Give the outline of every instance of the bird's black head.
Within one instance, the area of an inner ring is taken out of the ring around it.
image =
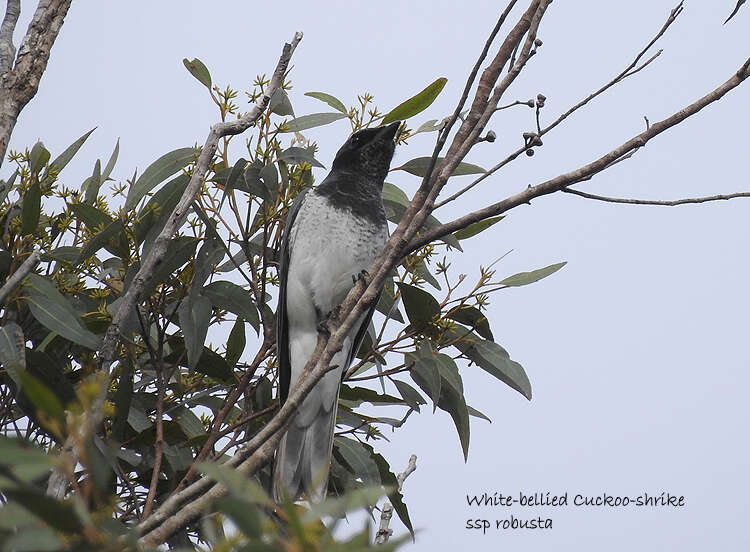
[[[385,126],[361,130],[353,134],[343,145],[338,152],[333,162],[332,168],[341,171],[350,171],[378,180],[382,182],[386,177],[395,148],[394,138],[399,127],[400,123],[396,122]]]

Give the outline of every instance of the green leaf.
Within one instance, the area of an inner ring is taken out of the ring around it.
[[[382,124],[385,125],[398,120],[405,120],[423,111],[433,103],[436,98],[443,89],[447,81],[445,77],[441,77],[436,80],[419,93],[402,103],[385,115]]]
[[[510,287],[516,287],[530,284],[540,280],[556,272],[568,263],[566,262],[562,262],[529,272],[522,272],[509,277],[500,282],[500,284]]]
[[[11,320],[6,322],[0,329],[0,363],[5,369],[16,384],[20,385],[21,381],[20,379],[22,372],[26,371],[25,346],[25,338],[22,329],[18,324]]]
[[[363,487],[347,492],[341,496],[328,498],[320,503],[311,505],[310,509],[304,513],[303,518],[305,521],[310,522],[317,520],[325,516],[330,516],[336,519],[340,519],[346,516],[348,512],[374,506],[387,490],[380,486],[373,487]]]
[[[230,496],[217,499],[216,504],[220,511],[229,516],[246,537],[253,539],[258,539],[262,533],[261,518],[259,509],[253,504],[242,499]],[[272,549],[269,546],[268,550]],[[242,550],[249,550],[247,548]]]
[[[345,114],[341,113],[316,113],[299,117],[298,117],[284,124],[284,132],[298,132],[312,128],[329,124],[335,121],[349,117]]]
[[[312,149],[293,146],[286,149],[279,154],[279,160],[283,161],[289,164],[296,164],[307,163],[314,167],[325,168],[322,164],[314,158],[314,152]]]
[[[56,421],[64,425],[65,419],[63,406],[57,396],[43,383],[38,379],[25,371],[20,373],[20,377],[24,394],[34,406],[36,411],[45,413],[48,418]]]
[[[84,181],[81,187],[82,192],[84,192],[84,202],[88,204],[93,204],[98,194],[101,185],[103,181],[101,174],[101,161],[97,159],[91,176]]]
[[[81,250],[80,255],[74,264],[79,264],[93,255],[108,244],[113,239],[122,235],[124,229],[122,220],[118,219],[113,221],[103,229],[92,237],[84,246]]]
[[[522,366],[518,363],[510,359],[509,355],[506,350],[499,345],[491,341],[484,340],[470,333],[460,341],[456,342],[454,346],[478,366],[519,392],[531,401],[532,391],[530,382]]]
[[[278,88],[271,97],[269,103],[269,109],[271,112],[280,116],[285,116],[289,115],[294,116],[293,108],[287,94],[282,88]]]
[[[109,159],[101,176],[101,181],[103,182],[108,180],[115,165],[119,155],[119,138],[118,138],[114,149]]]
[[[206,66],[197,58],[190,60],[183,58],[183,64],[190,73],[192,75],[207,88],[210,90],[212,85],[212,81],[210,73]]]
[[[237,285],[232,282],[226,281],[216,281],[202,288],[201,294],[208,298],[213,306],[233,313],[249,322],[258,334],[260,327],[260,318],[256,307],[252,300],[250,292]]]
[[[392,171],[399,170],[403,170],[413,175],[421,177],[425,176],[429,168],[431,157],[420,157],[411,160],[399,167],[391,169]],[[458,176],[474,174],[484,174],[486,170],[474,164],[464,162],[460,162],[451,175],[452,176]],[[444,157],[439,157],[436,161],[435,167],[438,167],[444,161]]]
[[[92,205],[84,203],[70,204],[69,209],[75,218],[83,222],[90,231],[100,227],[104,227],[110,224],[113,220],[109,215]]]
[[[270,162],[259,171],[259,177],[263,182],[268,194],[266,197],[270,198],[270,201],[275,201],[278,194],[278,188],[279,178],[277,169],[275,164]]]
[[[433,402],[433,412],[438,404],[440,396],[442,383],[440,373],[439,375],[436,359],[431,344],[427,341],[422,341],[418,343],[416,352],[405,353],[404,358],[405,364],[412,365],[409,373],[415,383],[426,392]]]
[[[394,489],[389,494],[389,499],[401,521],[409,531],[412,537],[414,537],[414,532],[406,504],[403,500],[403,495],[398,489],[398,482],[389,465],[382,455],[375,453],[373,456],[379,470],[382,483]]]
[[[472,224],[454,233],[455,237],[460,240],[467,239],[480,233],[490,227],[504,218],[504,216],[498,216],[485,219],[481,221]]]
[[[426,404],[426,402],[419,392],[407,383],[396,379],[393,383],[394,383],[397,389],[406,403],[413,409],[418,412],[420,411],[420,405]]]
[[[202,436],[206,434],[206,429],[200,419],[189,409],[181,405],[177,405],[170,408],[167,413],[173,421],[176,421],[185,434],[188,439],[191,439]]]
[[[341,436],[334,437],[334,447],[350,469],[355,478],[361,478],[364,484],[370,486],[380,485],[381,483],[379,472],[376,464],[369,452],[363,448],[362,444],[358,441]]]
[[[35,179],[26,192],[23,199],[21,217],[21,230],[24,235],[28,235],[33,233],[37,229],[40,217],[41,209],[41,192],[39,180]]]
[[[55,167],[58,173],[69,163],[89,136],[93,133],[96,127],[84,134],[64,150],[59,156],[54,159],[50,165]]]
[[[463,386],[458,369],[451,357],[444,354],[437,354],[436,358],[438,369],[443,382],[438,407],[449,413],[457,430],[465,459],[467,461],[470,436],[469,415],[463,392]]]
[[[144,241],[151,243],[160,232],[188,186],[190,178],[185,174],[181,174],[171,180],[154,193],[138,214],[135,230],[138,245]]]
[[[466,306],[448,312],[447,317],[469,327],[483,337],[490,340],[494,339],[487,319],[484,313],[474,307]]]
[[[133,209],[145,195],[156,186],[191,163],[198,151],[195,147],[177,149],[162,156],[151,164],[131,187],[129,191],[125,204],[125,210]]]
[[[41,526],[29,527],[19,530],[3,541],[5,550],[16,552],[43,552],[64,550],[64,545],[51,528]]]
[[[483,419],[489,422],[490,423],[492,423],[491,419],[486,415],[480,411],[474,408],[467,404],[467,408],[469,415],[475,417]]]
[[[394,287],[393,278],[389,277],[386,281],[376,307],[379,312],[399,322],[403,323],[404,321],[400,311],[395,304],[396,299]]]
[[[189,366],[191,370],[195,369],[204,348],[204,344],[212,312],[212,306],[209,299],[201,295],[195,296],[188,296],[187,300],[183,301],[178,309],[179,321],[183,333]]]
[[[157,266],[150,281],[145,291],[146,295],[150,294],[155,288],[159,284],[167,280],[170,274],[180,268],[189,260],[193,257],[199,239],[188,236],[179,236],[171,241],[166,254],[162,260]]]
[[[0,436],[0,465],[5,469],[9,470],[16,479],[23,481],[31,480],[48,471],[53,467],[51,456],[49,456],[39,449],[22,440],[4,436]],[[4,485],[7,489],[8,485],[14,488],[19,483],[15,482]],[[0,518],[4,517],[0,514]]]
[[[226,347],[226,352],[225,357],[226,361],[229,366],[235,366],[244,351],[246,344],[245,326],[244,321],[241,317],[237,317],[229,336]]]
[[[246,500],[253,504],[263,505],[274,510],[275,504],[259,484],[255,480],[248,477],[234,468],[224,465],[207,462],[201,462],[196,466],[200,471],[220,483],[228,490],[230,495]]]
[[[48,329],[73,342],[93,350],[97,350],[101,341],[98,336],[83,327],[78,314],[64,296],[44,277],[34,274],[30,274],[27,281],[31,284],[27,303],[35,319]]]
[[[29,163],[32,174],[38,174],[44,167],[50,159],[50,152],[45,147],[41,141],[38,141],[33,147],[29,155]]]
[[[333,96],[329,94],[321,92],[308,92],[303,95],[317,99],[324,102],[338,111],[344,114],[348,113],[346,108],[344,104],[339,100]]]
[[[420,329],[427,325],[436,317],[440,315],[441,309],[437,300],[427,292],[417,287],[398,282],[397,284],[410,322],[415,329]]]
[[[351,407],[360,406],[363,402],[368,402],[374,405],[401,405],[404,403],[397,397],[386,394],[381,394],[374,390],[362,387],[354,387],[344,384],[340,387],[340,399],[349,402]]]
[[[7,489],[3,491],[7,498],[20,504],[54,529],[71,534],[79,534],[81,530],[81,524],[77,517],[75,510],[69,501],[64,502],[54,499],[35,489],[26,488],[22,489]]]

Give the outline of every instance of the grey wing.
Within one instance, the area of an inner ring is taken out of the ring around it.
[[[282,405],[287,398],[290,386],[291,370],[289,347],[288,324],[286,313],[286,289],[289,260],[291,229],[306,195],[310,188],[306,188],[299,193],[288,212],[279,252],[279,299],[276,316],[276,324],[277,334],[276,339],[278,364],[279,394]]]
[[[346,368],[342,374],[342,378],[344,377],[351,366],[360,348],[377,305],[380,299],[382,293],[382,289],[378,294],[372,306],[368,310],[362,323],[355,336],[347,361]]]

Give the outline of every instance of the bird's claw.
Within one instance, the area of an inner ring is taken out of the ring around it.
[[[362,269],[358,274],[354,275],[352,275],[352,279],[353,283],[355,286],[357,282],[361,281],[365,284],[367,284],[370,277],[369,273],[364,269]]]

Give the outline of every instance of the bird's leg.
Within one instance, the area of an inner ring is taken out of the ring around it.
[[[366,269],[362,269],[358,274],[352,275],[352,279],[353,285],[360,281],[366,286],[368,285],[370,280],[370,276]]]
[[[340,305],[338,305],[324,317],[319,317],[317,327],[318,332],[324,334],[329,338],[331,334],[331,329],[329,325],[330,322],[338,322],[341,308]]]

